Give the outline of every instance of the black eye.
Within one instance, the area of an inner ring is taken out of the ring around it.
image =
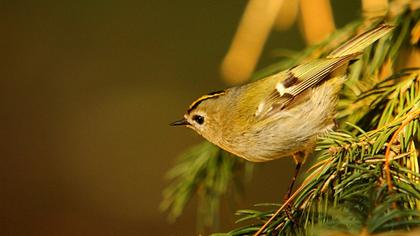
[[[192,118],[196,123],[202,125],[204,122],[204,117],[199,115],[194,115]]]

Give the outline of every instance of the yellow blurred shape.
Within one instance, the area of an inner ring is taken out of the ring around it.
[[[222,63],[221,72],[224,79],[231,84],[236,84],[244,82],[249,78],[255,67],[267,38],[273,26],[275,20],[280,8],[284,1],[282,0],[250,0],[246,8],[232,43]]]
[[[413,47],[409,52],[405,66],[405,67],[410,68],[416,68],[420,67],[420,49]]]
[[[387,59],[383,65],[382,64],[379,74],[379,78],[381,82],[393,74],[393,70],[394,66],[392,61],[391,58],[387,58]]]
[[[387,13],[388,9],[388,0],[362,0],[362,9],[364,17],[368,19],[370,18],[374,18],[383,16]]]
[[[278,30],[286,30],[290,28],[296,20],[298,13],[298,8],[299,10],[298,4],[298,0],[288,0],[284,2],[280,8],[275,21],[275,28]]]
[[[419,20],[413,28],[411,32],[411,36],[410,43],[413,44],[417,44],[419,40],[420,36],[420,22]]]
[[[335,26],[331,6],[329,0],[301,0],[300,3],[302,23],[304,36],[307,44],[314,44],[318,43],[327,37],[331,33],[335,30]]]
[[[412,0],[409,2],[410,10],[411,10],[413,11],[419,9],[420,7],[420,0]]]

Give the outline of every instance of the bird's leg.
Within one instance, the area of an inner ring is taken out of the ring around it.
[[[339,124],[336,118],[333,118],[333,125],[334,123],[333,129],[336,130],[339,128]]]
[[[290,197],[292,193],[293,188],[300,170],[300,169],[305,157],[305,153],[301,151],[300,151],[293,154],[293,158],[295,162],[296,165],[294,175],[290,184],[287,192],[284,198],[285,203]],[[285,209],[285,212],[290,220],[294,223],[296,223],[290,213],[291,208],[291,204],[289,203],[288,203]]]
[[[285,197],[285,201],[286,200],[289,198],[290,198],[293,188],[299,173],[303,160],[303,154],[301,157],[301,154],[294,154],[293,157],[294,160],[296,165],[294,175],[289,186],[287,193]]]

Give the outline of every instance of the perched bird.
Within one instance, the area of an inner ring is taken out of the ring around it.
[[[365,48],[391,31],[393,26],[382,24],[349,40],[322,59],[317,59],[304,63],[251,83],[204,95],[192,103],[182,119],[171,124],[174,125],[184,125],[191,128],[208,140],[225,150],[252,162],[263,162],[293,155],[297,165],[295,175],[288,192],[289,196],[302,161],[312,151],[318,137],[324,134],[333,128],[337,95],[344,81],[349,63],[357,58]]]

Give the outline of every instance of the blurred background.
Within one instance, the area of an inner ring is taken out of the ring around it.
[[[0,47],[1,105],[0,152],[2,160],[0,167],[0,235],[195,235],[195,199],[175,223],[168,223],[166,215],[158,210],[163,188],[167,185],[163,175],[175,162],[177,155],[203,139],[188,129],[169,127],[169,123],[181,117],[190,102],[202,94],[226,87],[220,72],[221,64],[228,50],[248,1],[196,1],[192,0],[170,1],[117,1],[113,0],[97,1],[0,1]],[[261,202],[277,202],[281,200],[291,177],[294,166],[292,159],[281,159],[269,163],[256,165],[253,179],[246,187],[245,195],[237,204],[227,204],[223,211],[222,231],[233,227],[235,210]],[[256,66],[257,70],[278,60],[272,50],[282,48],[298,50],[305,46],[305,41],[299,30],[299,23],[294,23],[292,27],[282,31],[271,32]],[[336,27],[340,27],[361,15],[359,1],[337,1],[331,1]]]

